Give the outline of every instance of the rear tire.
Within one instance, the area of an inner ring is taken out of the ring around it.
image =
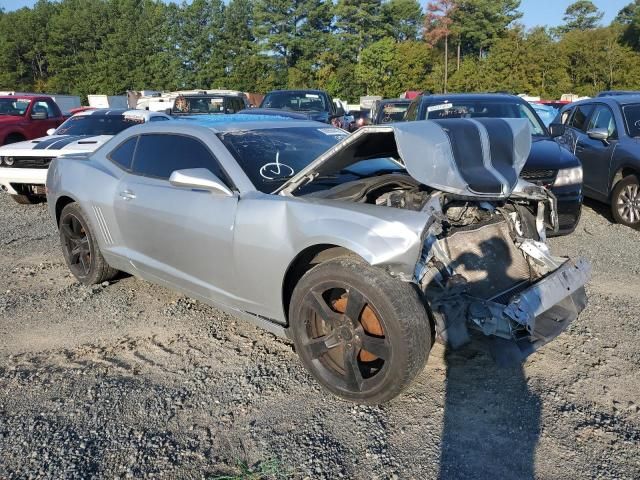
[[[78,281],[86,285],[98,284],[110,280],[116,276],[118,271],[108,265],[101,253],[93,232],[83,212],[77,203],[70,203],[64,207],[60,215],[59,230],[63,253],[67,265]]]
[[[42,201],[39,197],[31,195],[27,195],[20,194],[16,195],[11,195],[12,198],[16,203],[24,205],[30,205],[35,204],[43,202]]]
[[[618,182],[613,189],[611,200],[611,204],[612,216],[616,222],[640,231],[640,181],[636,175],[629,175]]]
[[[431,346],[431,328],[427,310],[418,293],[410,284],[401,281],[357,258],[341,257],[318,265],[306,273],[295,287],[291,300],[289,314],[291,334],[302,363],[323,387],[341,398],[358,403],[379,404],[391,400],[410,384],[426,363]]]

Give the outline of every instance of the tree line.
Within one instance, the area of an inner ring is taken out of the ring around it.
[[[555,98],[567,92],[590,96],[603,89],[640,89],[640,0],[636,0],[621,10],[611,25],[601,26],[602,13],[588,0],[580,0],[568,7],[560,27],[525,29],[520,23],[520,0],[433,0],[423,9],[417,0],[256,0],[197,0],[180,4],[151,0],[40,0],[32,7],[9,12],[0,10],[0,88],[85,95],[93,93],[115,94],[142,89],[230,88],[250,92],[264,92],[278,88],[324,88],[337,97],[353,101],[365,93],[394,97],[406,90],[445,91],[510,91]]]

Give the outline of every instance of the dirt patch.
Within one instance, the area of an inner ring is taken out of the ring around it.
[[[426,367],[413,386],[390,404],[379,407],[355,406],[323,392],[301,367],[291,344],[205,305],[128,276],[107,285],[90,288],[77,285],[64,266],[56,233],[44,205],[20,206],[0,196],[0,478],[208,478],[257,470],[260,478],[487,478],[640,478],[640,330],[637,322],[640,300],[640,233],[620,227],[587,206],[577,233],[550,241],[556,253],[587,256],[594,263],[594,279],[588,288],[591,305],[563,335],[529,359],[521,369],[499,370],[483,352],[472,347],[450,354],[436,344]]]

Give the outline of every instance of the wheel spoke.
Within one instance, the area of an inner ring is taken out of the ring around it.
[[[310,340],[305,346],[309,350],[311,354],[311,358],[316,359],[320,357],[326,353],[331,349],[336,347],[340,345],[341,343],[333,331],[332,333],[316,338]]]
[[[384,360],[388,360],[390,357],[390,348],[385,338],[379,338],[367,335],[362,336],[362,341],[361,345],[362,349]]]
[[[365,299],[362,294],[354,289],[352,288],[348,290],[347,297],[347,301],[345,313],[345,316],[352,321],[354,325],[359,324],[359,319],[362,312],[366,303]]]
[[[362,390],[363,377],[358,364],[357,353],[353,347],[349,347],[345,349],[344,358],[345,381],[348,387],[353,390],[360,391]]]
[[[318,316],[328,324],[333,327],[336,325],[340,315],[332,310],[327,303],[321,293],[312,290],[305,300],[311,309],[315,311]]]
[[[83,238],[78,240],[72,239],[71,241],[74,245],[71,251],[71,255],[80,254],[89,254],[90,252],[87,236]]]

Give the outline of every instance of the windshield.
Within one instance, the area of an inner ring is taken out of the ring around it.
[[[640,104],[636,104],[632,105],[627,105],[623,107],[623,111],[627,128],[628,133],[630,137],[639,138],[640,136]]]
[[[389,123],[401,121],[404,119],[404,115],[408,108],[410,104],[405,102],[403,103],[387,103],[382,106],[381,111],[379,115],[379,123]]]
[[[261,108],[283,109],[297,111],[317,111],[321,112],[330,111],[323,95],[317,93],[299,92],[272,92],[266,95],[261,105]]]
[[[275,128],[219,133],[218,136],[237,161],[240,166],[258,190],[265,193],[271,193],[320,155],[347,136],[345,131],[332,127],[314,127]]]
[[[4,98],[0,100],[0,115],[20,116],[24,115],[31,101],[30,99],[12,99]]]
[[[224,102],[225,98],[221,96],[205,96],[191,97],[180,96],[176,98],[174,105],[173,113],[178,114],[206,114],[225,113]]]
[[[475,101],[458,101],[437,103],[429,104],[427,108],[426,119],[467,118],[526,118],[529,122],[531,127],[532,135],[537,136],[547,136],[546,129],[537,118],[531,107],[527,104],[510,101]]]
[[[81,115],[72,117],[67,120],[55,131],[54,135],[89,135],[93,136],[104,135],[115,135],[129,127],[138,124],[144,123],[143,118],[133,118],[122,115]]]

